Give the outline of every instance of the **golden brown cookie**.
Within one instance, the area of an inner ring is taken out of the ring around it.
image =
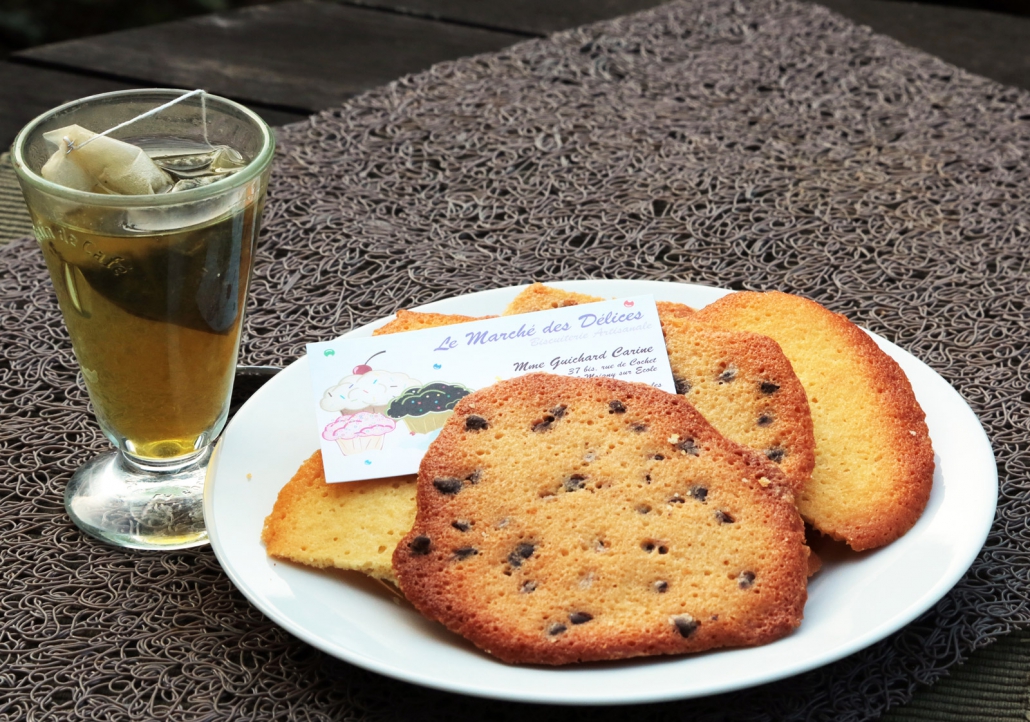
[[[677,388],[720,432],[732,440],[764,453],[784,470],[795,493],[808,482],[814,462],[814,436],[805,393],[790,364],[774,340],[759,335],[722,330],[690,320],[695,312],[687,305],[660,301],[658,305],[671,366]],[[460,323],[451,316],[405,312],[419,328]],[[529,300],[549,299],[554,289],[535,283],[539,288]],[[381,330],[385,333],[403,330],[390,324]]]
[[[691,306],[679,303],[664,301],[656,301],[656,305],[660,318],[664,319],[674,317],[681,317],[683,318],[691,316],[695,311]]]
[[[534,283],[518,294],[506,308],[503,315],[514,315],[608,300],[603,298],[574,292],[566,291],[539,283]],[[692,308],[684,304],[657,300],[656,305],[660,314],[670,316],[686,316],[694,312]]]
[[[819,531],[848,543],[855,550],[873,549],[899,538],[915,524],[928,501],[934,470],[933,452],[923,412],[902,369],[868,335],[845,318],[810,300],[779,292],[730,294],[697,312],[695,320],[724,328],[763,334],[777,341],[807,392],[815,436],[815,464],[810,481],[797,497],[801,515]]]
[[[374,330],[372,335],[375,336],[423,329],[487,319],[495,317],[493,316],[474,317],[452,314],[444,314],[417,312],[401,309],[396,312],[396,318],[383,326]]]
[[[583,379],[534,374],[498,383],[464,398],[423,459],[418,479],[418,512],[414,527],[398,546],[392,562],[403,593],[419,610],[504,661],[549,664],[679,653],[766,643],[790,633],[800,622],[805,601],[809,554],[802,524],[783,474],[763,456],[726,440],[684,398],[645,386],[605,378]]]
[[[811,417],[805,392],[791,365],[775,341],[759,334],[723,330],[692,320],[695,314],[679,317],[662,314],[662,326],[677,393],[683,394],[724,436],[764,454],[785,472],[795,493],[804,488],[810,477],[814,463],[815,444]]]
[[[366,481],[329,484],[325,479],[321,454],[319,450],[302,464],[295,475],[280,492],[271,514],[265,520],[262,537],[270,556],[320,568],[355,570],[380,579],[395,581],[390,560],[397,542],[411,527],[415,514],[415,475]]]
[[[569,291],[565,291],[538,283],[534,283],[518,294],[506,308],[502,315],[514,315],[602,301],[607,299],[599,297]]]

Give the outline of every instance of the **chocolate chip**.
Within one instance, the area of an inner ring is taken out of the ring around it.
[[[564,491],[571,492],[583,489],[586,485],[585,481],[587,477],[580,474],[573,474],[563,482]]]
[[[468,532],[472,526],[472,522],[464,520],[457,520],[452,522],[451,526],[455,529],[461,532]]]
[[[714,515],[715,517],[720,523],[731,524],[735,522],[735,519],[731,515],[726,512],[721,510],[717,510]]]
[[[556,623],[549,626],[547,632],[549,636],[555,636],[560,634],[566,631],[567,627],[563,624],[559,623]]]
[[[648,484],[650,484],[652,480],[651,476],[650,474],[646,474],[645,477],[645,482]]]
[[[559,419],[563,418],[566,413],[567,409],[567,405],[560,405],[550,410],[550,414],[554,416],[555,419]]]
[[[676,492],[668,501],[668,503],[673,504],[681,504],[685,502],[685,499]]]
[[[786,450],[781,447],[773,447],[765,451],[766,456],[772,461],[780,464],[786,455]]]
[[[489,429],[489,424],[483,417],[476,415],[471,415],[466,418],[465,426],[466,431],[477,431]]]
[[[431,546],[431,542],[429,536],[419,535],[414,538],[409,544],[409,547],[413,555],[426,555],[429,553]]]
[[[655,542],[650,540],[645,540],[647,541],[642,542],[641,547],[645,552],[650,553],[654,551],[657,546]]]
[[[688,380],[675,376],[674,377],[675,392],[678,394],[685,395],[691,390],[692,384]]]
[[[630,429],[635,432],[640,433],[647,431],[648,427],[646,423],[635,423],[630,426]]]
[[[579,625],[590,621],[594,618],[591,614],[584,612],[576,612],[569,615],[570,622],[574,625]]]
[[[517,568],[521,566],[524,560],[528,559],[534,554],[535,546],[530,543],[519,543],[516,547],[508,556],[508,563]]]
[[[636,510],[641,514],[649,514],[652,509],[652,507],[646,504],[642,504],[638,506],[637,505]]]
[[[696,456],[700,456],[700,449],[697,447],[693,438],[688,438],[675,445],[679,450],[689,455]]]
[[[756,577],[755,573],[750,571],[743,571],[738,577],[738,587],[742,589],[747,589],[752,586]]]
[[[609,414],[621,414],[626,412],[626,407],[622,402],[617,400],[609,401]]]
[[[532,430],[535,432],[543,432],[549,430],[549,429],[555,420],[555,417],[547,414],[543,419],[536,422],[532,425]]]
[[[660,461],[665,459],[665,456],[661,454],[655,454],[650,457],[654,460]]]
[[[718,381],[720,384],[732,382],[736,379],[737,371],[735,367],[730,366],[718,376]]]
[[[654,591],[657,593],[666,593],[669,588],[669,583],[663,580],[659,580],[654,582],[652,586]]]
[[[776,392],[780,389],[780,386],[772,382],[766,381],[760,383],[760,390],[762,394],[770,395]]]
[[[774,419],[773,415],[766,413],[762,413],[759,417],[756,424],[760,427],[765,427],[769,426],[773,423]]]
[[[469,557],[474,556],[478,554],[478,550],[473,547],[465,547],[454,550],[454,558],[457,560],[463,560]]]
[[[472,484],[476,484],[481,480],[482,474],[482,470],[476,470],[467,476],[465,480]]]
[[[683,638],[688,638],[695,632],[700,625],[694,618],[689,615],[682,615],[671,618],[676,629]]]
[[[694,485],[688,490],[688,494],[693,498],[703,503],[707,500],[708,489],[699,485]]]
[[[460,479],[449,477],[442,477],[434,480],[433,485],[441,494],[448,495],[453,495],[458,493],[462,487],[462,482]]]
[[[662,555],[667,554],[669,550],[668,551],[668,547],[662,545],[658,547],[658,553]]]
[[[531,593],[536,590],[537,586],[537,582],[531,580],[527,580],[522,584],[520,588],[520,592],[525,593]]]

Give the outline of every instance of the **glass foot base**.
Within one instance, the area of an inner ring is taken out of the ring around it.
[[[208,544],[208,539],[203,517],[203,489],[210,448],[188,466],[169,472],[148,472],[127,462],[120,452],[114,452],[97,457],[78,469],[68,483],[65,493],[65,507],[74,523],[87,534],[113,545],[126,548],[176,550]]]

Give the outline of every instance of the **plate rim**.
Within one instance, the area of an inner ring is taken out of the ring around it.
[[[282,612],[272,603],[252,588],[228,560],[216,523],[209,524],[208,532],[212,548],[220,565],[237,589],[272,622],[326,654],[398,680],[447,692],[498,700],[560,705],[601,705],[640,704],[702,697],[749,688],[784,679],[833,663],[887,638],[933,607],[962,579],[982,549],[993,523],[997,505],[998,483],[996,464],[990,464],[990,471],[984,479],[992,492],[977,529],[969,534],[980,541],[975,547],[970,544],[954,571],[928,587],[920,600],[886,622],[854,638],[813,664],[811,659],[773,667],[765,675],[754,675],[745,682],[730,680],[699,692],[685,692],[669,689],[663,693],[622,691],[618,694],[556,697],[550,694],[538,694],[483,687],[483,683],[460,683],[394,668],[362,653],[336,645]],[[260,402],[281,375],[302,373],[307,364],[306,354],[293,361],[248,399],[217,440],[205,479],[204,498],[205,519],[215,520],[214,491],[224,440],[246,407]],[[927,364],[887,339],[864,329],[893,359],[921,365],[944,385],[959,404],[963,414],[970,416],[979,431],[975,444],[994,458],[993,449],[982,423],[956,389]],[[717,298],[735,291],[711,285],[642,279],[590,279],[570,281],[548,281],[546,285],[572,290],[600,283],[607,285],[648,285],[688,287]],[[472,301],[478,296],[507,292],[515,294],[529,285],[522,285],[482,290],[438,300],[411,308],[415,311],[441,312],[440,306]],[[644,658],[609,662],[601,665],[668,663],[683,659],[694,659],[695,654]],[[395,318],[393,314],[341,333],[341,337],[365,335]],[[594,666],[575,665],[553,668],[543,668],[518,665],[516,669],[532,668],[559,674],[588,673]],[[714,650],[700,654],[727,653],[760,648]],[[276,560],[280,564],[320,573],[302,565]]]

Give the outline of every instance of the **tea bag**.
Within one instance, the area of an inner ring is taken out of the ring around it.
[[[44,133],[43,138],[56,149],[41,170],[41,175],[47,180],[72,189],[100,193],[128,195],[147,195],[166,192],[173,184],[171,177],[151,160],[141,148],[106,136],[100,136],[75,124]]]

